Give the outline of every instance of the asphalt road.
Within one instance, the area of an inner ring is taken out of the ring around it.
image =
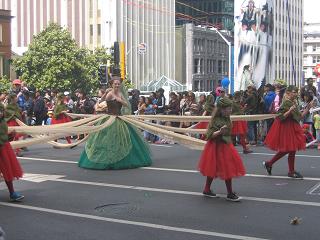
[[[262,147],[255,147],[252,155],[242,155],[248,175],[233,181],[234,189],[244,199],[239,203],[233,203],[225,200],[226,189],[223,181],[217,179],[212,186],[212,190],[219,194],[220,198],[205,198],[201,193],[206,179],[196,171],[200,151],[191,150],[178,145],[151,145],[154,161],[152,167],[128,170],[106,171],[85,170],[78,167],[76,163],[84,146],[73,149],[57,150],[48,145],[40,145],[32,147],[19,159],[26,174],[24,179],[15,182],[15,188],[26,196],[22,203],[8,203],[8,194],[4,183],[0,182],[0,225],[6,233],[6,240],[40,240],[44,239],[57,240],[73,240],[120,239],[141,240],[166,239],[170,240],[187,239],[197,240],[216,239],[320,239],[319,217],[320,213],[320,159],[318,150],[312,149],[298,153],[295,168],[304,175],[305,180],[295,180],[287,178],[287,159],[282,159],[273,167],[273,176],[267,176],[261,162],[269,159],[274,153]],[[293,225],[289,222],[295,217],[301,219],[299,225]]]

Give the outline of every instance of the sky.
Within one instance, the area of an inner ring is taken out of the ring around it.
[[[320,1],[318,0],[304,0],[304,22],[311,23],[320,23]]]

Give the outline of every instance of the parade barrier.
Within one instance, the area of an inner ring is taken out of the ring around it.
[[[29,139],[10,142],[12,146],[15,149],[48,142],[50,144],[58,148],[68,148],[76,146],[87,140],[89,134],[99,131],[110,126],[114,121],[117,116],[109,115],[71,114],[67,115],[74,119],[80,119],[71,122],[53,125],[37,126],[26,126],[22,121],[17,121],[20,126],[16,127],[9,127],[9,132],[14,131],[18,133],[30,135],[33,138]],[[163,115],[124,115],[118,117],[126,122],[135,126],[142,130],[144,130],[163,138],[171,140],[192,149],[203,149],[206,142],[205,141],[183,134],[205,134],[206,129],[182,128],[173,127],[156,124],[150,122],[151,120],[164,122],[168,121],[173,122],[209,122],[212,116],[185,116]],[[278,115],[275,114],[262,114],[258,115],[237,115],[231,116],[231,121],[256,121],[274,118]],[[70,144],[59,143],[52,141],[57,139],[72,135],[78,135],[83,134],[87,135],[84,139]]]

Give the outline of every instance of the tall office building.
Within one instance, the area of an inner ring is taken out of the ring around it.
[[[176,0],[176,25],[182,25],[186,23],[193,23],[196,25],[211,25],[217,28],[226,30],[233,31],[234,21],[234,0]]]
[[[21,54],[25,51],[32,40],[33,36],[41,31],[51,22],[55,22],[69,30],[72,36],[80,46],[87,47],[93,49],[100,46],[111,47],[115,41],[123,41],[126,47],[127,71],[129,78],[137,88],[155,79],[159,78],[163,75],[169,78],[174,78],[175,64],[174,58],[175,36],[175,0],[157,0],[148,2],[135,0],[24,0],[0,0],[0,8],[10,10],[13,17],[12,22],[12,49],[16,54]]]
[[[273,0],[274,12],[274,32],[273,36],[274,41],[273,46],[273,69],[270,80],[277,79],[282,79],[286,80],[288,84],[292,84],[297,86],[301,86],[303,79],[303,25],[304,21],[303,0]]]

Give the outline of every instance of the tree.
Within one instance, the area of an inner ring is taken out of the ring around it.
[[[11,88],[11,84],[12,86],[10,79],[5,75],[1,77],[0,78],[0,93],[5,92],[9,92]]]
[[[104,48],[100,48],[94,54],[87,49],[78,47],[75,41],[71,36],[69,31],[56,24],[51,23],[48,27],[37,35],[21,58],[17,58],[13,62],[16,71],[24,81],[40,90],[46,89],[69,90],[73,91],[79,88],[84,90],[88,93],[99,88],[98,73],[98,68],[100,64],[105,62],[109,57]]]

